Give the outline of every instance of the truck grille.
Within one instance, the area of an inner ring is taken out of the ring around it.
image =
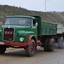
[[[14,33],[14,29],[12,28],[5,28],[4,31],[4,40],[8,41],[12,41],[13,39]]]

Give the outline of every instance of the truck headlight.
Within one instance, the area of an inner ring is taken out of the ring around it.
[[[20,42],[23,42],[24,40],[24,38],[20,38]]]

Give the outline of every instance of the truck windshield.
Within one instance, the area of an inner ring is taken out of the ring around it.
[[[19,25],[26,26],[30,26],[31,24],[31,19],[29,18],[7,18],[5,24],[12,25],[10,24],[15,25]]]

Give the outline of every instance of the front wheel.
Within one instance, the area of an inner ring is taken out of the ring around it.
[[[27,56],[31,56],[30,57],[34,55],[36,50],[36,44],[34,40],[32,38],[30,42],[30,43],[25,49]]]
[[[2,45],[0,45],[0,54],[4,54],[6,50],[6,46]]]

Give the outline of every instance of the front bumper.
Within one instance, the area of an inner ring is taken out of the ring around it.
[[[27,46],[27,44],[23,42],[24,43],[16,42],[0,42],[0,45],[4,45],[11,46],[18,46],[23,47]]]

